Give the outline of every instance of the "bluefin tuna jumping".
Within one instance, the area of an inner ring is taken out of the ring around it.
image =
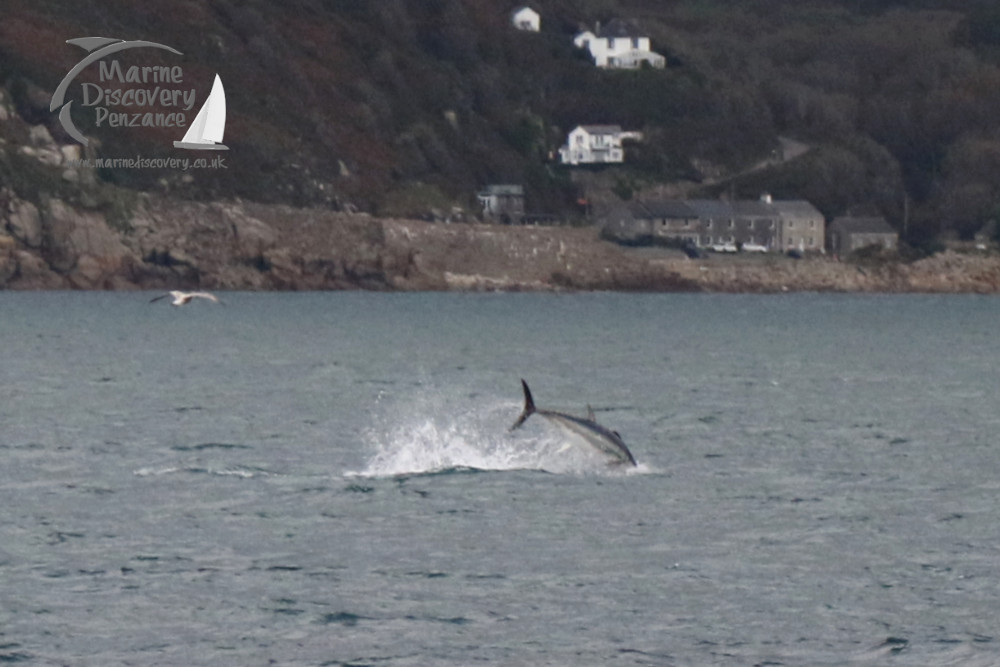
[[[581,438],[588,444],[611,458],[613,464],[625,464],[636,466],[636,461],[618,433],[596,423],[592,410],[586,419],[559,412],[536,408],[531,392],[526,382],[521,379],[525,401],[524,410],[510,429],[512,431],[518,428],[533,414],[538,414],[568,432]]]

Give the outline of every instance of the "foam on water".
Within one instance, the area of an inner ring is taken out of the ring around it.
[[[271,475],[272,473],[262,470],[243,467],[222,467],[224,468],[193,466],[165,466],[161,467],[145,467],[134,470],[133,475],[140,477],[155,477],[182,473],[197,474],[205,474],[224,477],[252,478]]]
[[[373,453],[364,470],[346,473],[350,476],[381,477],[469,469],[487,471],[532,470],[565,474],[620,474],[638,469],[609,465],[607,458],[581,441],[570,440],[557,429],[551,428],[540,419],[513,432],[509,430],[521,407],[507,400],[486,401],[482,406],[462,406],[462,410],[443,409],[440,403],[425,400],[419,405],[397,411],[392,418],[384,418],[366,434],[367,446]]]

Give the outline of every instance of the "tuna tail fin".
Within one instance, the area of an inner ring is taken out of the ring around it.
[[[526,382],[521,378],[522,387],[524,392],[525,404],[523,411],[517,420],[510,429],[512,431],[522,425],[536,410],[532,395]]]

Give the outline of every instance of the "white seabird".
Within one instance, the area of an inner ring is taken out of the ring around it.
[[[168,297],[172,297],[172,301],[171,305],[176,306],[181,306],[187,304],[196,298],[202,298],[217,303],[222,303],[216,296],[208,292],[186,292],[173,290],[168,293],[152,299],[149,303],[152,303]]]

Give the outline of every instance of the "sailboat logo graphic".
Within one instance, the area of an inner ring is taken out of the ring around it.
[[[182,140],[173,142],[176,148],[200,150],[228,150],[228,146],[222,143],[226,119],[226,106],[225,93],[220,77],[216,74],[212,88],[208,97],[196,116]]]

